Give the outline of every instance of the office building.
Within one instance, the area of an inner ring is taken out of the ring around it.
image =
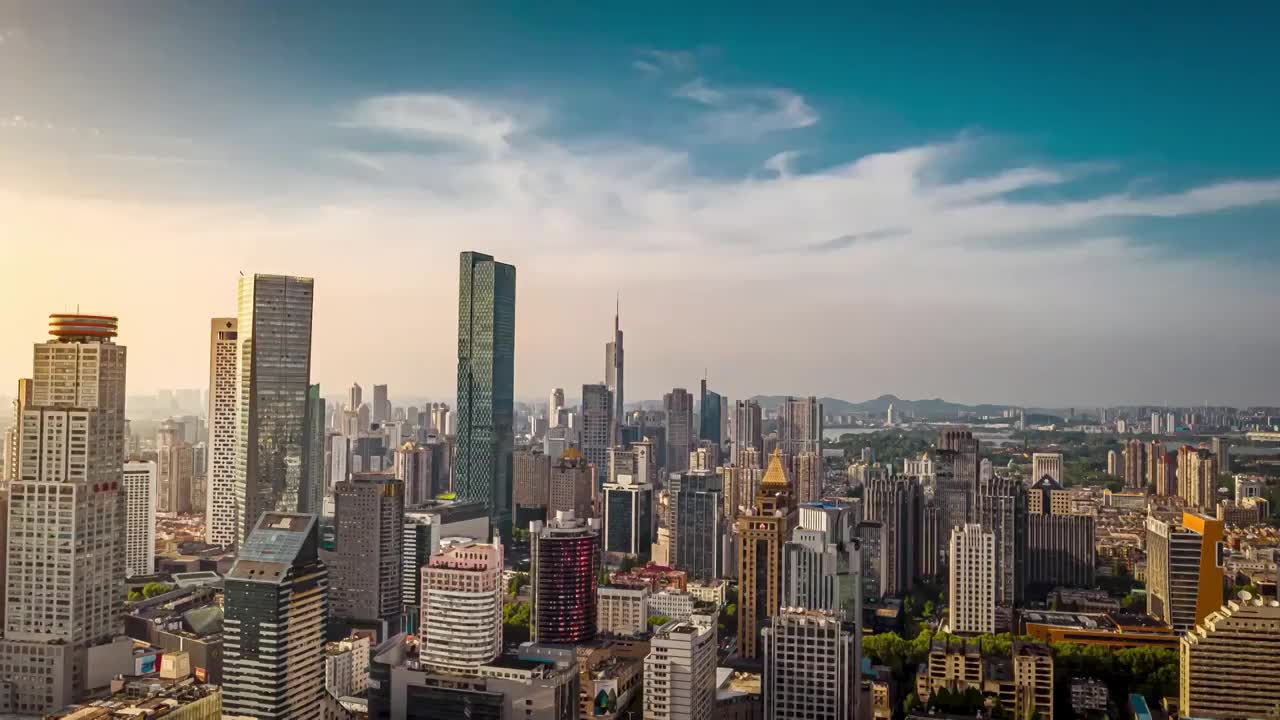
[[[654,501],[652,484],[637,482],[631,474],[619,474],[614,481],[605,485],[603,494],[604,518],[604,552],[609,553],[620,553],[635,557],[641,562],[648,562],[652,545],[654,538],[654,520],[653,513]]]
[[[968,524],[961,528],[953,528],[950,536],[949,557],[948,611],[950,632],[962,634],[995,633],[996,579],[994,534],[977,524]]]
[[[403,626],[407,632],[416,632],[421,614],[421,568],[427,564],[431,556],[439,552],[445,539],[458,537],[475,538],[490,538],[488,508],[482,503],[445,500],[434,500],[404,509],[400,595],[403,608]]]
[[[438,471],[433,462],[435,453],[430,448],[414,442],[406,442],[396,448],[393,463],[393,474],[403,484],[405,506],[412,506],[425,502],[435,497],[436,489],[435,475]]]
[[[460,257],[458,357],[454,490],[459,499],[482,502],[490,509],[491,525],[495,532],[506,532],[511,526],[514,366],[516,271],[514,266],[497,262],[491,256],[464,251]]]
[[[588,463],[594,467],[597,477],[604,478],[607,473],[609,448],[614,444],[610,440],[613,406],[612,394],[606,384],[583,384],[582,389],[582,404],[580,408],[580,443],[582,454]]]
[[[722,556],[724,525],[722,479],[712,471],[685,471],[670,478],[668,489],[670,547],[674,548],[673,566],[686,573],[689,579],[702,582],[709,582],[723,576],[723,560]]]
[[[325,677],[325,689],[333,696],[337,698],[362,695],[367,691],[370,662],[371,641],[367,636],[353,635],[338,641],[326,643],[324,647]]]
[[[306,446],[306,454],[304,458],[302,486],[299,501],[300,511],[307,514],[322,515],[324,498],[326,493],[325,480],[325,429],[326,407],[318,384],[311,384],[308,388],[305,410]]]
[[[698,720],[712,717],[715,703],[717,646],[714,620],[708,617],[698,622],[672,621],[657,629],[650,643],[650,651],[644,660],[643,713],[645,720]]]
[[[782,550],[783,607],[839,611],[852,622],[860,622],[862,550],[857,531],[857,506],[826,503],[812,503],[799,506],[799,521]]]
[[[885,582],[880,588],[881,593],[889,595],[905,594],[914,587],[916,576],[917,539],[920,535],[919,529],[921,501],[921,491],[918,482],[904,477],[876,478],[866,485],[864,492],[864,513],[867,521],[881,524],[881,545],[885,565],[883,569]],[[943,532],[948,538],[950,533]]]
[[[647,586],[631,587],[609,585],[599,587],[597,599],[597,628],[602,635],[618,637],[641,637],[649,632],[648,619],[650,615],[648,601],[651,592]]]
[[[1060,484],[1064,480],[1063,471],[1063,453],[1046,453],[1038,452],[1032,454],[1032,466],[1030,482],[1034,483],[1045,477],[1049,477]]]
[[[1123,477],[1126,488],[1138,489],[1145,488],[1145,468],[1146,446],[1141,440],[1135,438],[1128,441],[1123,450],[1123,458],[1124,470]]]
[[[156,465],[153,461],[131,461],[124,464],[122,472],[122,485],[125,491],[126,507],[126,564],[126,576],[147,575],[155,572],[155,543],[157,486]]]
[[[1208,449],[1183,445],[1178,449],[1177,460],[1178,464],[1177,473],[1178,494],[1190,508],[1211,512],[1217,501],[1216,491],[1218,476],[1217,456]]]
[[[788,396],[782,400],[779,410],[779,430],[778,449],[789,458],[793,458],[803,452],[821,453],[821,441],[823,429],[823,407],[816,397],[798,398]]]
[[[363,388],[357,383],[353,383],[349,390],[347,410],[353,411],[359,408],[363,403]]]
[[[885,593],[884,588],[889,585],[887,571],[889,566],[884,545],[884,527],[880,522],[859,522],[856,528],[856,533],[860,542],[861,558],[861,574],[860,581],[862,597],[878,601]]]
[[[549,475],[547,517],[555,517],[557,512],[567,511],[575,514],[579,519],[587,519],[597,516],[594,509],[595,489],[593,481],[593,468],[577,449],[569,448],[551,465]]]
[[[549,394],[548,411],[548,420],[549,428],[555,428],[561,426],[561,420],[565,406],[565,397],[563,388],[552,388]]]
[[[20,408],[16,477],[9,485],[4,568],[6,603],[4,639],[0,641],[0,680],[6,681],[10,709],[21,714],[46,714],[80,698],[88,690],[87,659],[93,649],[121,633],[125,590],[127,526],[125,491],[121,490],[125,432],[126,349],[114,342],[118,324],[114,317],[54,314],[49,319],[50,340],[34,346],[31,383],[20,383]]]
[[[1146,522],[1147,530],[1147,613],[1152,617],[1173,627],[1176,632],[1185,633],[1223,604],[1223,589],[1221,547],[1223,532],[1223,521],[1184,511],[1181,521],[1165,520],[1149,515]]]
[[[530,522],[537,520],[546,522],[547,516],[552,458],[537,447],[517,449],[513,454],[513,470],[514,492],[513,499],[516,527],[526,528]]]
[[[1280,707],[1280,663],[1280,603],[1244,593],[1207,615],[1181,638],[1180,649],[1179,714],[1184,717],[1226,719],[1275,717]]]
[[[960,430],[944,430],[939,437],[937,456],[935,460],[935,501],[939,507],[940,528],[943,535],[948,537],[953,528],[964,525],[972,520],[979,476],[979,460],[980,444],[970,431]]]
[[[377,630],[379,639],[398,633],[401,613],[401,577],[404,506],[403,483],[389,474],[359,473],[335,486],[335,551],[323,554],[332,582],[329,592],[333,621],[351,627]]]
[[[213,545],[234,546],[240,536],[236,505],[236,470],[238,379],[237,367],[239,351],[236,318],[213,318],[210,322],[210,355],[208,395],[206,489],[206,541]]]
[[[625,421],[624,398],[624,354],[623,333],[620,328],[620,305],[616,305],[613,339],[605,345],[605,384],[611,398],[610,425],[608,447],[616,446],[622,443],[621,428]]]
[[[179,440],[158,446],[157,454],[158,492],[157,512],[185,514],[192,512],[192,496],[195,474],[195,450],[190,444]]]
[[[327,570],[319,556],[319,527],[315,516],[269,512],[263,514],[241,548],[238,558],[224,580],[224,642],[223,671],[224,709],[227,715],[270,719],[317,718],[324,691],[323,647],[327,628],[329,580]]]
[[[997,604],[1003,608],[1011,608],[1022,601],[1027,580],[1026,559],[1028,515],[1028,493],[1025,485],[1015,478],[993,478],[987,481],[980,480],[975,505],[975,521],[993,534],[995,552],[996,594]],[[1048,471],[1039,482],[1053,482],[1053,476]]]
[[[764,457],[763,452],[763,427],[761,406],[754,400],[737,400],[734,405],[734,420],[732,428],[732,448],[736,462],[741,456],[742,451],[751,448],[755,450],[757,459]]]
[[[780,452],[775,450],[756,496],[753,509],[737,518],[739,599],[738,612],[738,630],[739,656],[753,660],[760,656],[759,633],[768,618],[777,613],[782,597],[782,549],[796,523],[796,512],[791,499],[792,487],[783,465]]]
[[[1231,443],[1229,439],[1220,436],[1211,438],[1211,449],[1217,460],[1217,468],[1220,473],[1227,474],[1231,473],[1230,455]]]
[[[501,543],[483,544],[468,538],[445,540],[443,546],[421,570],[422,602],[419,651],[420,660],[429,670],[458,674],[474,674],[480,666],[488,664],[501,654],[503,646],[503,549]]]
[[[707,381],[704,377],[700,384],[699,423],[698,439],[719,448],[723,444],[724,438],[721,433],[723,421],[721,395],[709,389],[707,385]]]
[[[841,614],[823,610],[784,608],[762,632],[764,664],[763,684],[765,717],[780,720],[854,720],[861,686],[859,641],[856,628],[841,623]]]
[[[373,395],[371,419],[373,423],[382,424],[392,419],[391,404],[389,400],[388,387],[386,384],[375,384],[373,387]]]
[[[664,395],[664,421],[666,453],[665,469],[667,473],[677,473],[688,469],[688,454],[694,446],[695,432],[693,417],[693,398],[684,388],[676,388]]]
[[[1089,587],[1094,584],[1096,553],[1096,520],[1092,515],[1078,514],[1072,508],[1070,492],[1057,483],[1044,478],[1029,489],[1029,512],[1026,519],[1026,569],[1025,582],[1042,590],[1060,586],[1071,587]]]
[[[305,505],[304,479],[310,454],[308,445],[312,438],[307,425],[307,404],[310,382],[313,280],[309,278],[259,274],[239,278],[237,327],[239,391],[235,494],[240,538],[244,538],[265,512],[297,512]]]
[[[532,637],[537,643],[572,644],[589,641],[596,636],[597,577],[600,566],[600,524],[598,520],[578,519],[569,511],[560,511],[548,523],[534,522],[530,524],[531,548],[531,578],[533,602],[531,609]]]
[[[821,497],[824,483],[822,458],[818,452],[804,451],[794,457],[793,464],[797,501],[802,503],[815,502]]]

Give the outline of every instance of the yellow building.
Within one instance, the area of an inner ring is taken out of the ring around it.
[[[1148,614],[1172,627],[1177,632],[1186,632],[1223,604],[1223,577],[1220,554],[1223,537],[1223,521],[1191,512],[1183,512],[1181,524],[1174,520],[1163,520],[1153,515],[1147,517],[1147,562],[1146,573]]]
[[[791,488],[779,451],[775,449],[766,472],[762,478],[751,512],[738,517],[736,523],[739,536],[739,569],[738,638],[740,657],[754,659],[759,657],[759,632],[765,620],[777,613],[781,599],[781,570],[782,548],[795,525],[796,511],[792,501]]]

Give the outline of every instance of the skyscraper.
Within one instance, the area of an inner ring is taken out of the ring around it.
[[[1184,511],[1181,522],[1161,519],[1148,515],[1147,524],[1147,614],[1173,627],[1176,633],[1185,633],[1222,605],[1222,557],[1223,521]]]
[[[380,424],[391,420],[391,404],[389,400],[388,387],[386,384],[375,384],[373,387],[372,421]]]
[[[549,396],[548,411],[548,428],[555,428],[560,426],[560,416],[564,408],[565,403],[564,390],[558,387],[552,389]]]
[[[478,543],[471,539],[451,539],[433,556],[421,571],[422,601],[419,660],[431,671],[468,675],[501,655],[503,644],[503,548],[500,543],[488,544]]]
[[[552,519],[558,512],[567,511],[575,514],[577,518],[585,520],[595,516],[594,502],[595,496],[595,488],[592,482],[592,472],[583,456],[576,450],[570,447],[551,465],[549,474],[547,516]]]
[[[329,580],[326,567],[319,558],[319,528],[316,516],[287,513],[265,512],[241,547],[238,558],[224,580],[223,712],[227,715],[274,720],[319,719],[324,690],[323,646],[327,629]]]
[[[650,644],[650,651],[644,660],[643,703],[643,717],[649,720],[695,720],[714,717],[716,695],[716,674],[717,654],[716,627],[711,617],[699,616],[697,620],[669,622],[656,630]]]
[[[604,513],[604,551],[610,553],[620,553],[634,556],[644,563],[650,558],[651,546],[653,542],[653,487],[630,474],[618,476],[615,481],[605,484],[603,501]]]
[[[1207,718],[1257,718],[1274,717],[1280,704],[1280,665],[1275,661],[1280,655],[1280,603],[1245,592],[1209,614],[1180,639],[1179,714],[1184,717]]]
[[[353,383],[349,391],[349,395],[347,409],[349,411],[356,411],[363,403],[363,388],[357,383]]]
[[[490,509],[493,532],[507,532],[511,526],[514,368],[516,270],[514,266],[497,262],[490,256],[472,252],[462,252],[460,258],[457,398],[455,481],[454,488],[459,498],[484,502]]]
[[[208,399],[208,427],[206,481],[206,541],[213,545],[234,546],[240,537],[236,498],[236,477],[238,376],[237,371],[238,346],[236,318],[213,318],[210,322],[210,353]]]
[[[797,502],[815,502],[822,496],[823,484],[823,466],[820,454],[812,451],[805,451],[794,457],[793,462]]]
[[[1043,478],[1029,489],[1026,522],[1026,543],[1025,582],[1045,591],[1055,586],[1088,587],[1093,585],[1095,577],[1095,518],[1091,515],[1074,513],[1071,507],[1070,494],[1062,485]]]
[[[581,424],[581,448],[587,462],[595,467],[599,484],[607,475],[609,449],[613,444],[610,439],[611,433],[613,405],[612,393],[606,384],[583,384],[582,389],[582,403],[579,417]]]
[[[155,570],[155,539],[156,517],[157,479],[156,463],[152,461],[125,462],[122,472],[123,484],[126,497],[126,576],[151,575]]]
[[[10,484],[5,566],[6,604],[4,639],[0,641],[0,678],[9,683],[13,710],[26,714],[45,714],[79,698],[86,689],[87,656],[92,647],[104,644],[123,631],[122,614],[125,592],[127,526],[125,496],[121,489],[125,418],[126,349],[112,341],[117,333],[116,317],[77,315],[50,315],[50,340],[34,347],[30,399],[22,404],[16,480]]]
[[[1217,456],[1208,449],[1184,445],[1179,448],[1177,456],[1177,479],[1178,493],[1189,507],[1199,509],[1205,512],[1212,512],[1217,504],[1216,490],[1218,475]]]
[[[949,537],[950,531],[971,521],[979,474],[980,458],[980,442],[968,430],[945,430],[939,435],[935,490],[935,499],[939,507],[940,528],[944,537]]]
[[[1030,482],[1036,482],[1047,476],[1059,483],[1063,482],[1063,453],[1046,453],[1038,452],[1032,454],[1032,466]]]
[[[789,459],[805,451],[820,453],[823,430],[823,407],[813,395],[806,398],[785,397],[780,407],[779,448]]]
[[[1165,496],[1176,494],[1177,488],[1176,468],[1177,464],[1176,457],[1166,449],[1162,440],[1152,440],[1147,452],[1147,486],[1154,489],[1155,494]]]
[[[296,512],[304,506],[304,470],[311,440],[306,414],[310,377],[313,282],[310,278],[260,274],[239,278],[237,331],[239,346],[239,425],[237,440],[235,495],[241,539],[255,526],[262,512]]]
[[[722,407],[721,396],[708,388],[706,379],[701,380],[700,391],[699,420],[699,439],[717,446],[721,445],[724,439],[721,434],[722,417],[721,413]]]
[[[524,448],[513,452],[514,486],[513,498],[516,527],[526,527],[534,520],[545,521],[547,516],[552,458],[542,452],[540,448]]]
[[[360,473],[335,486],[335,550],[328,561],[332,584],[329,590],[333,619],[356,628],[375,628],[381,640],[398,632],[401,609],[401,570],[404,514],[404,494],[402,482],[389,474]]]
[[[624,360],[623,333],[620,328],[620,305],[615,310],[615,319],[613,340],[606,344],[605,373],[605,383],[612,397],[612,403],[610,416],[609,447],[621,444],[621,427],[624,423],[625,416],[623,390],[624,384]]]
[[[158,511],[168,513],[190,513],[192,509],[192,495],[195,472],[195,451],[191,445],[179,439],[168,443],[161,443],[157,449],[158,491],[159,496]]]
[[[996,580],[994,535],[977,524],[967,524],[953,529],[950,536],[948,601],[949,627],[952,633],[995,633]]]
[[[597,576],[600,566],[600,525],[598,520],[587,521],[575,518],[572,512],[560,512],[546,524],[536,521],[530,524],[531,548],[531,576],[533,603],[531,610],[532,636],[535,643],[574,644],[592,640],[596,635]]]
[[[855,719],[860,685],[860,656],[857,626],[845,626],[840,613],[823,610],[786,608],[776,615],[769,626],[762,630],[764,666],[762,681],[764,696],[764,716],[774,720],[851,720]]]
[[[884,564],[883,575],[886,581],[880,591],[885,594],[896,595],[909,592],[914,585],[917,574],[915,564],[917,559],[915,545],[921,534],[919,530],[921,499],[921,488],[915,480],[900,476],[892,478],[877,477],[867,484],[864,493],[865,520],[882,525],[881,540]],[[941,531],[942,535],[949,537],[949,532]]]
[[[686,471],[671,477],[668,489],[669,518],[668,529],[675,568],[686,572],[691,581],[710,582],[721,577],[723,568],[722,550],[724,533],[723,488],[721,477],[711,471]]]
[[[739,542],[738,572],[739,584],[738,638],[740,657],[752,659],[759,657],[759,632],[767,619],[777,613],[782,601],[782,549],[796,522],[796,512],[791,499],[792,490],[779,451],[775,450],[761,483],[751,512],[738,516],[737,523]]]
[[[1145,461],[1146,447],[1141,440],[1135,438],[1128,441],[1125,446],[1123,452],[1124,473],[1123,475],[1125,487],[1131,489],[1140,489],[1145,488]]]
[[[666,454],[665,467],[667,473],[677,473],[688,469],[688,455],[694,443],[693,406],[692,397],[684,388],[675,388],[664,396]]]
[[[323,512],[323,500],[325,493],[325,428],[326,406],[318,384],[310,384],[308,389],[305,412],[306,451],[303,460],[303,471],[302,484],[299,494],[299,504],[300,512],[319,515]]]
[[[1011,608],[1022,601],[1027,578],[1025,561],[1027,545],[1028,499],[1026,486],[1019,479],[995,477],[987,481],[980,481],[976,501],[975,521],[993,534],[994,550],[994,568],[996,575],[996,603],[1003,608]],[[1045,477],[1053,477],[1047,470]]]
[[[734,462],[741,465],[742,452],[748,448],[754,448],[758,458],[764,457],[763,452],[762,414],[760,406],[756,400],[740,400],[735,402],[734,413],[734,421],[732,429],[732,447]]]
[[[841,611],[843,617],[855,623],[860,621],[861,577],[861,541],[857,536],[858,506],[812,503],[799,506],[799,521],[790,538],[783,546],[783,607]]]

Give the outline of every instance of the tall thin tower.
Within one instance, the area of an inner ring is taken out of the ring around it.
[[[297,512],[305,508],[306,489],[304,480],[312,435],[307,428],[307,404],[310,381],[313,282],[312,278],[258,274],[238,280],[238,358],[239,394],[235,489],[238,527],[241,541],[257,524],[258,519],[264,512]]]
[[[210,349],[208,427],[206,482],[206,541],[213,545],[234,546],[238,542],[241,523],[237,514],[236,491],[236,448],[238,384],[237,367],[238,346],[237,335],[237,318],[212,318],[210,325]]]
[[[118,321],[112,316],[50,315],[50,341],[35,346],[30,400],[22,407],[18,476],[10,488],[6,557],[6,606],[4,639],[0,641],[0,679],[9,683],[11,706],[23,713],[47,713],[81,698],[86,690],[88,650],[121,634],[126,570],[126,514],[122,467],[124,429],[126,349],[114,343]]]
[[[468,251],[460,255],[455,488],[459,499],[482,502],[488,507],[493,532],[507,532],[511,527],[514,380],[515,291],[516,271],[514,266],[497,262],[491,256]]]
[[[624,381],[624,358],[623,333],[620,329],[620,299],[615,304],[615,316],[614,337],[612,341],[606,344],[606,385],[612,394],[613,402],[610,420],[609,447],[621,446],[621,428],[625,420],[623,391]]]

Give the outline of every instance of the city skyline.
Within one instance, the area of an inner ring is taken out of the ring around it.
[[[340,12],[281,14],[258,5],[230,13],[189,6],[145,14],[139,4],[78,8],[76,24],[61,23],[59,4],[19,3],[0,12],[0,62],[25,70],[0,80],[0,212],[9,221],[0,297],[7,304],[120,315],[137,359],[134,390],[202,386],[204,319],[232,315],[236,273],[272,272],[316,278],[315,383],[336,390],[360,376],[431,397],[449,398],[454,377],[453,265],[460,250],[484,251],[522,268],[515,391],[520,399],[602,380],[598,353],[613,320],[606,298],[621,294],[628,337],[628,397],[658,399],[673,386],[692,388],[707,367],[714,387],[731,399],[764,392],[863,399],[883,395],[1042,406],[1148,403],[1249,405],[1280,402],[1268,360],[1280,347],[1268,310],[1277,304],[1274,222],[1280,202],[1280,151],[1261,139],[1276,113],[1269,94],[1247,92],[1240,77],[1280,86],[1258,19],[1224,18],[1232,32],[1206,38],[1193,16],[1117,14],[1103,28],[1083,17],[932,17],[906,29],[899,18],[866,12],[819,32],[787,18],[678,22],[660,12],[640,23],[583,12],[572,18],[379,4],[353,23]],[[0,374],[19,377],[24,339],[38,333],[40,318],[15,312],[0,318]],[[697,324],[696,343],[680,320],[710,312],[724,321]],[[357,326],[363,337],[396,338],[397,353],[350,337]],[[1090,53],[1071,53],[1071,39],[1087,35]],[[972,36],[940,36],[959,20]],[[766,343],[759,330],[785,333],[785,342]],[[897,44],[894,30],[930,42]]]

